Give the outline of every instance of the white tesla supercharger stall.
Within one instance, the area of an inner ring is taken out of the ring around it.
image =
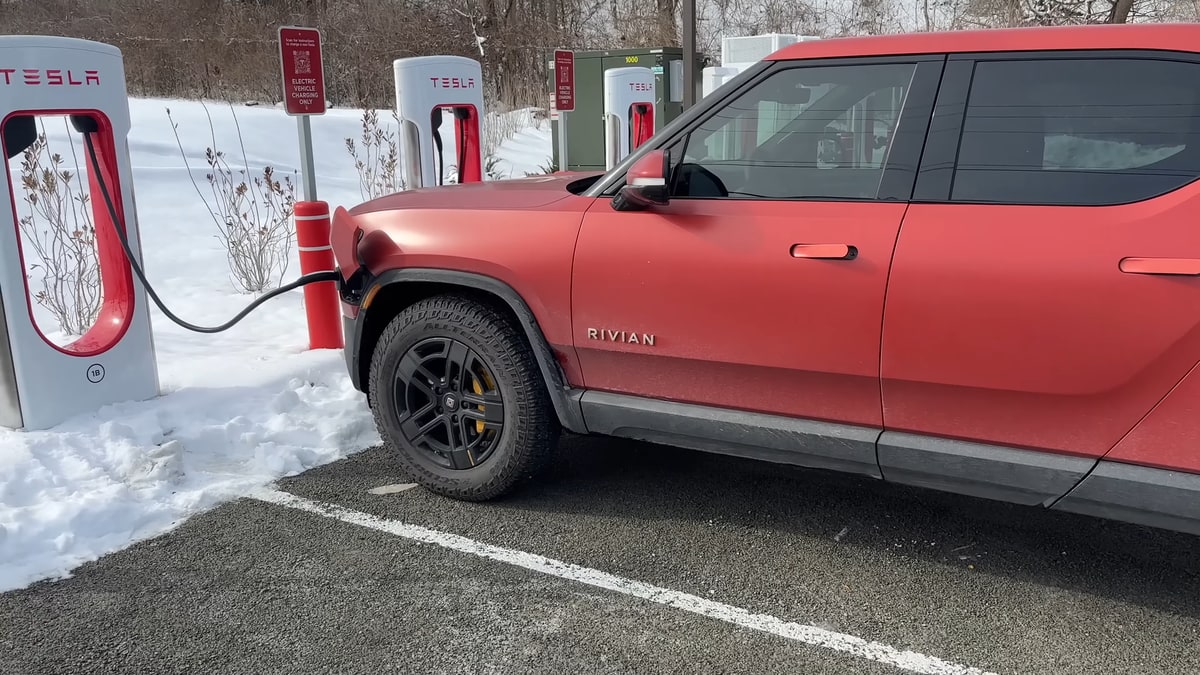
[[[140,263],[141,253],[127,140],[131,123],[121,51],[111,45],[55,36],[0,36],[0,134],[4,150],[9,204],[0,213],[0,426],[29,430],[46,429],[70,417],[116,402],[152,399],[160,393],[146,292],[136,280],[110,213],[110,205],[123,223],[125,240]],[[51,341],[38,326],[33,315],[36,251],[23,247],[19,219],[30,216],[19,174],[19,161],[45,128],[55,128],[50,150],[64,155],[73,149],[57,146],[65,129],[86,169],[77,179],[85,195],[98,251],[97,290],[101,296],[98,318],[83,334],[63,345]]]

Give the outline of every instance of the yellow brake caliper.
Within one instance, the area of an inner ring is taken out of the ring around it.
[[[480,376],[476,376],[472,378],[472,387],[475,394],[482,396],[484,392],[481,385]],[[484,433],[485,424],[483,420],[476,420],[476,429],[478,434]],[[493,383],[489,379],[486,384],[490,390],[494,387]],[[477,406],[482,413],[487,409],[482,404]],[[486,372],[481,374],[483,378],[487,378]]]

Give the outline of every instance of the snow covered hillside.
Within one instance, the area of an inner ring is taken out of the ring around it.
[[[379,442],[364,397],[350,386],[340,351],[309,352],[300,290],[267,303],[229,331],[214,335],[190,333],[174,325],[154,307],[153,324],[162,395],[153,401],[123,403],[73,419],[50,431],[22,432],[0,429],[0,592],[41,580],[66,575],[77,565],[174,527],[185,518],[281,476],[335,460]],[[146,274],[170,309],[186,321],[211,326],[228,320],[255,296],[238,293],[230,278],[225,252],[201,193],[211,201],[204,150],[215,140],[233,167],[248,166],[251,177],[271,164],[279,180],[291,175],[300,199],[296,123],[279,109],[171,100],[137,99],[131,101],[133,127],[129,141]],[[334,207],[363,201],[346,138],[362,139],[361,111],[332,109],[326,116],[312,119],[318,197]],[[549,121],[534,124],[529,111],[518,111],[506,126],[515,134],[499,147],[494,168],[507,178],[541,171],[551,154]],[[39,307],[38,324],[49,334],[57,331],[53,317]],[[294,243],[284,282],[300,275]],[[46,127],[51,147],[67,133],[61,125]],[[200,193],[192,184],[176,141],[176,130]],[[394,125],[388,111],[380,111],[380,122]],[[20,156],[9,161],[10,170],[19,172]]]

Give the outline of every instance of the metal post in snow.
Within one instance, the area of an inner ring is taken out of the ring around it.
[[[564,171],[568,170],[567,140],[567,119],[568,113],[559,110],[558,114],[559,118],[558,132],[559,140],[559,162],[558,171]]]
[[[556,49],[554,55],[554,105],[559,118],[559,171],[568,171],[567,134],[567,114],[575,110],[574,51],[565,49]]]
[[[683,59],[683,99],[682,106],[685,111],[696,103],[696,72],[697,68],[696,49],[696,0],[683,0],[681,11]]]
[[[310,116],[305,115],[297,116],[301,168],[302,193],[304,201],[317,201],[315,174],[315,165],[313,156],[311,126]]]
[[[320,32],[316,28],[291,26],[280,26],[278,30],[283,97],[286,114],[297,117],[303,197],[305,201],[316,201],[316,189],[310,115],[323,115],[326,111],[325,82]]]
[[[331,247],[329,205],[317,200],[311,125],[311,116],[324,114],[326,110],[325,84],[320,31],[307,27],[281,26],[278,31],[283,92],[286,114],[297,117],[303,200],[295,203],[293,210],[302,274],[334,270],[335,260]],[[339,349],[345,347],[341,330],[339,297],[336,283],[329,281],[306,285],[304,289],[304,302],[309,332],[309,349]]]

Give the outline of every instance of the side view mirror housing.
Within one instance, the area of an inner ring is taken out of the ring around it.
[[[631,165],[626,175],[626,183],[612,200],[612,207],[618,211],[641,210],[656,206],[666,205],[669,201],[669,193],[667,177],[669,173],[668,156],[664,150],[653,150],[644,155]]]

